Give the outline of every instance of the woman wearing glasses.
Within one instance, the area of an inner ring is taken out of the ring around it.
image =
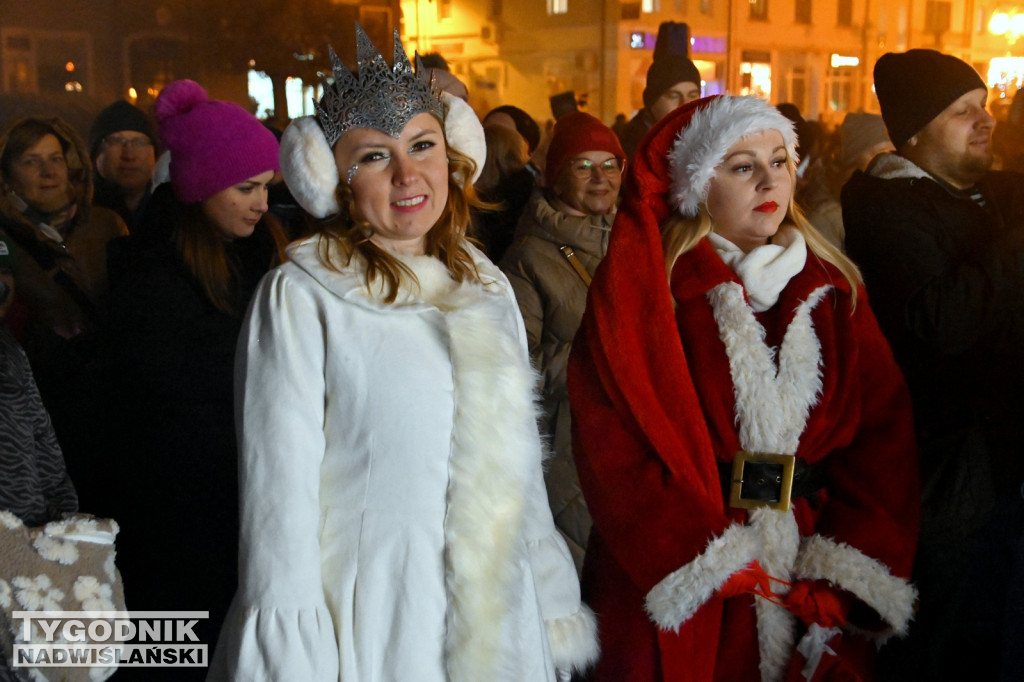
[[[546,189],[537,191],[525,209],[517,230],[517,239],[500,263],[512,284],[525,323],[531,355],[537,369],[541,372],[545,430],[554,453],[545,470],[549,501],[556,524],[565,537],[580,569],[591,521],[579,488],[571,447],[569,410],[565,371],[570,346],[584,309],[590,277],[606,252],[618,200],[625,154],[615,134],[595,117],[580,111],[561,118],[555,126],[546,161]]]

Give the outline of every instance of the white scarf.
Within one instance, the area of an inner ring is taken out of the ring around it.
[[[747,253],[727,239],[714,232],[709,234],[708,239],[717,253],[742,282],[751,306],[755,312],[763,312],[775,305],[781,292],[791,279],[805,267],[807,253],[806,243],[801,233],[793,227],[784,227],[777,232],[772,243],[760,246]]]

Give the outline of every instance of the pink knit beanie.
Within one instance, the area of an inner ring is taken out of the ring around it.
[[[178,80],[166,85],[155,101],[155,113],[161,138],[170,152],[170,177],[177,196],[182,202],[191,203],[202,201],[227,188],[270,170],[277,172],[279,168],[278,142],[274,134],[240,106],[232,102],[210,100],[206,91],[193,80]]]

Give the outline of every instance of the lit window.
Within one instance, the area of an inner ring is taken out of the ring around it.
[[[547,0],[547,11],[548,15],[564,14],[568,13],[568,0]]]
[[[642,0],[642,13],[655,13],[660,11],[660,0]]]

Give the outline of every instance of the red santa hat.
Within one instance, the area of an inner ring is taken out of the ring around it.
[[[756,97],[721,95],[698,100],[679,109],[672,117],[672,128],[679,132],[669,151],[672,190],[670,200],[672,207],[685,217],[693,217],[697,215],[699,205],[706,200],[709,183],[714,176],[716,167],[723,161],[730,148],[741,139],[769,130],[776,130],[781,134],[789,157],[796,160],[797,136],[792,122],[771,105]]]

